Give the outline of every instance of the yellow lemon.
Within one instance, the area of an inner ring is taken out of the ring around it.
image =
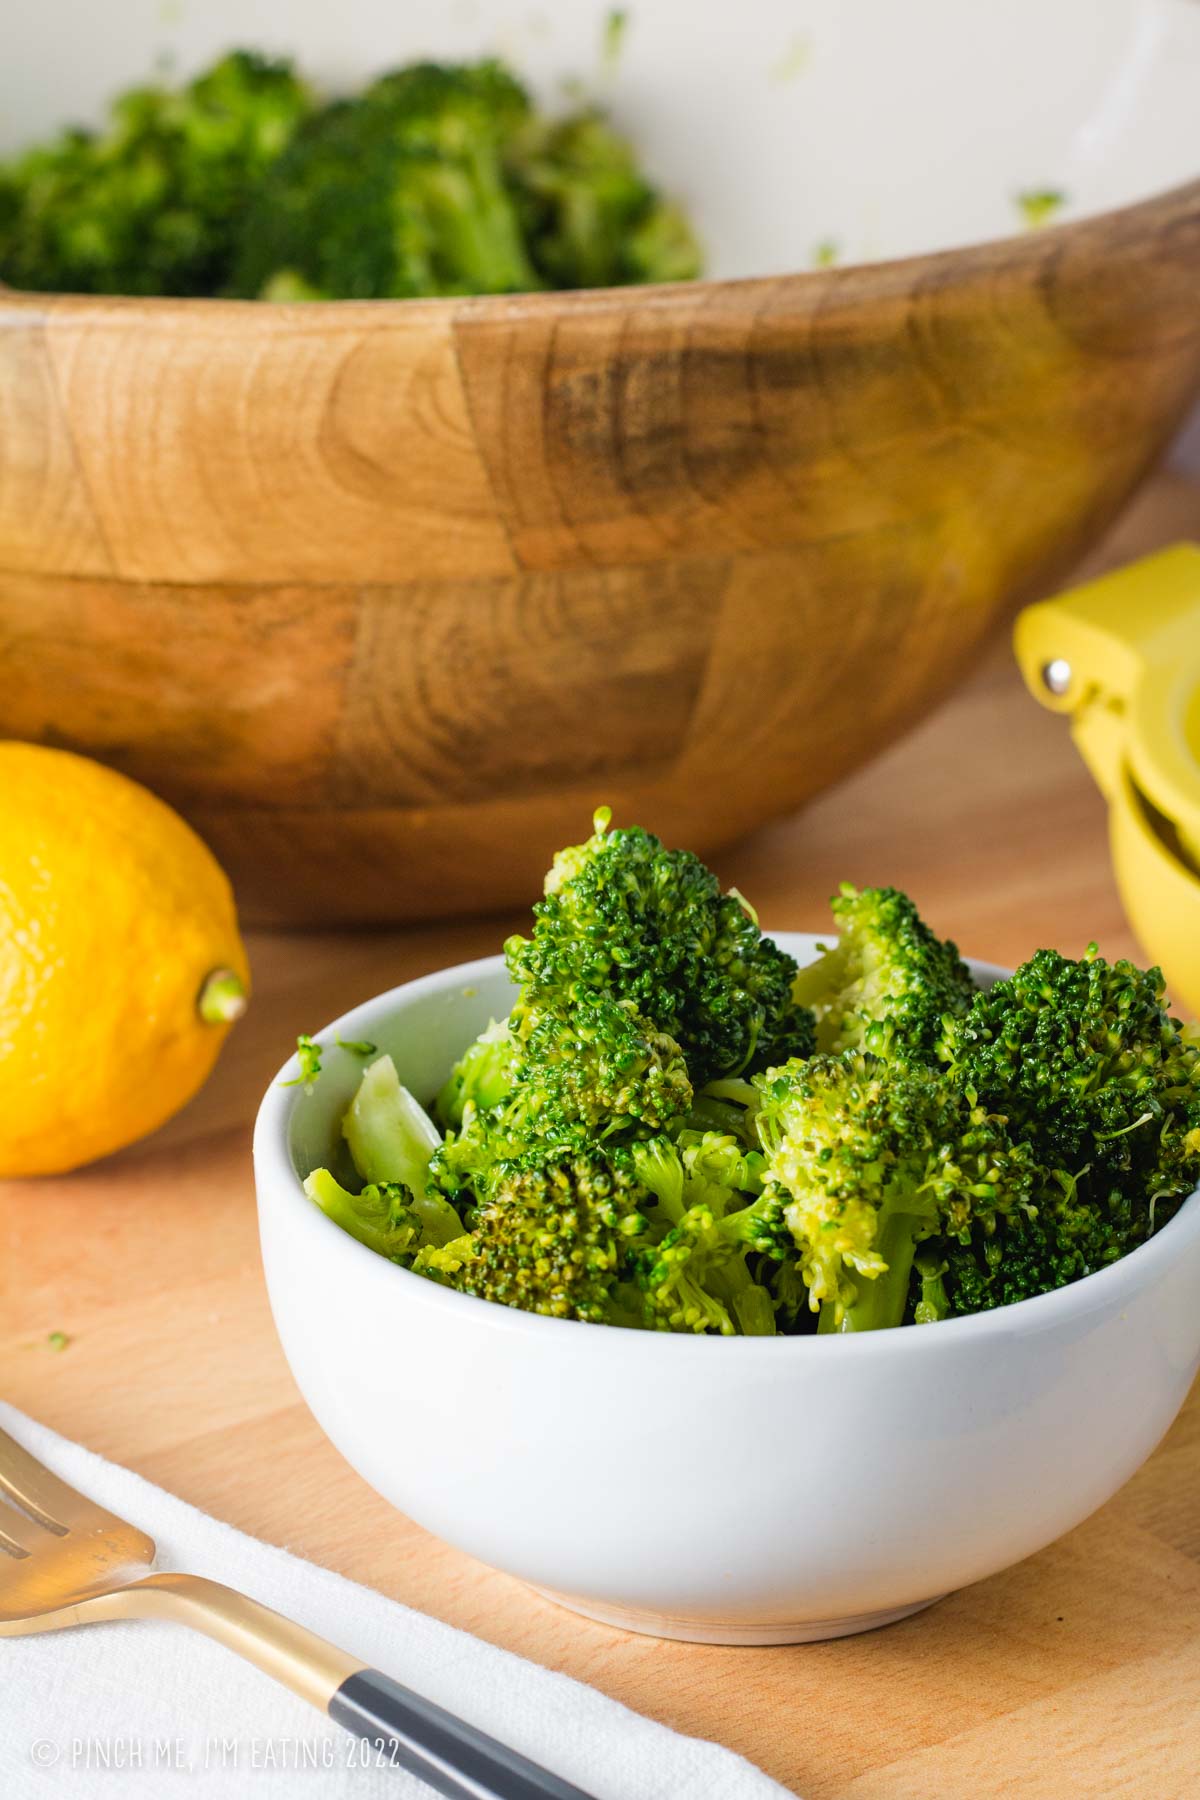
[[[115,1150],[154,1130],[189,1099],[209,1073],[231,1021],[244,1009],[249,977],[229,882],[203,842],[170,808],[135,782],[77,755],[23,743],[0,742],[0,1176],[62,1173]]]

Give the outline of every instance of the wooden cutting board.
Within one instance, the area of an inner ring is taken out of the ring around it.
[[[583,1622],[430,1538],[378,1499],[327,1444],[297,1395],[274,1336],[259,1269],[249,1156],[251,1120],[260,1095],[294,1037],[380,989],[439,965],[492,951],[516,921],[505,918],[371,935],[276,935],[251,941],[257,996],[206,1090],[180,1118],[148,1143],[72,1178],[0,1186],[0,1393],[28,1412],[243,1528],[597,1687],[681,1730],[722,1740],[811,1800],[973,1800],[977,1796],[1189,1799],[1200,1794],[1200,1403],[1193,1401],[1148,1465],[1109,1505],[1074,1533],[1025,1563],[888,1630],[823,1645],[757,1650],[661,1643]],[[1093,935],[1109,955],[1133,952],[1109,873],[1102,807],[1060,724],[1026,697],[1003,641],[972,679],[899,748],[834,794],[720,858],[719,867],[777,928],[820,928],[836,881],[889,881],[911,889],[936,927],[982,958],[1012,963],[1043,942],[1077,953]],[[1091,568],[1200,532],[1200,489],[1164,475],[1148,488]]]

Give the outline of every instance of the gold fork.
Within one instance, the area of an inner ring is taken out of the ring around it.
[[[248,1659],[353,1733],[380,1745],[394,1762],[453,1800],[589,1800],[582,1791],[294,1622],[213,1580],[183,1574],[153,1571],[155,1544],[149,1536],[76,1491],[0,1430],[0,1636],[15,1636],[119,1619],[165,1619],[197,1629]]]

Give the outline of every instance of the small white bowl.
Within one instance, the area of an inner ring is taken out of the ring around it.
[[[511,1004],[512,990],[499,956],[416,979],[357,1008],[319,1034],[326,1066],[312,1093],[271,1084],[257,1116],[254,1149],[263,1259],[274,1317],[294,1376],[320,1424],[348,1461],[383,1495],[431,1532],[589,1616],[639,1632],[712,1643],[769,1644],[829,1638],[886,1624],[1034,1553],[1099,1508],[1143,1463],[1181,1408],[1200,1359],[1200,1193],[1145,1247],[1080,1283],[1007,1309],[922,1327],[846,1337],[712,1339],[600,1327],[525,1314],[441,1288],[378,1257],[336,1227],[303,1195],[301,1177],[329,1158],[363,1064],[333,1039],[369,1039],[394,1057],[402,1081],[428,1101],[467,1042]],[[814,937],[781,933],[777,941],[804,963],[816,953]],[[1000,971],[973,963],[981,982]]]

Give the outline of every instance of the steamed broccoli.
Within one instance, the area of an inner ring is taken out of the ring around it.
[[[305,1193],[336,1223],[365,1246],[390,1259],[403,1262],[424,1243],[430,1241],[403,1185],[392,1183],[367,1183],[357,1193],[344,1188],[327,1169],[318,1169],[304,1180]]]
[[[545,897],[535,906],[532,937],[511,936],[505,948],[509,969],[530,1005],[567,1013],[588,997],[607,995],[628,1002],[680,1045],[695,1088],[716,1078],[743,1073],[812,1049],[812,1015],[791,998],[797,964],[765,937],[740,895],[723,893],[716,877],[691,852],[666,850],[658,838],[637,827],[609,831],[611,813],[600,808],[591,840],[558,854],[547,877]]]
[[[391,1057],[380,1057],[366,1070],[342,1123],[342,1135],[363,1183],[363,1205],[356,1208],[367,1229],[390,1232],[411,1215],[423,1240],[441,1245],[462,1234],[462,1222],[430,1176],[430,1162],[441,1142],[441,1132],[400,1081]],[[365,1244],[367,1236],[348,1225],[340,1213],[352,1201],[326,1170],[318,1170],[306,1180],[307,1195]],[[382,1255],[401,1255],[400,1249],[390,1249]]]
[[[428,1184],[428,1163],[440,1140],[436,1127],[399,1081],[392,1057],[383,1055],[368,1067],[343,1122],[343,1131],[358,1169],[368,1181],[401,1181],[415,1193],[424,1193]]]
[[[475,1113],[492,1111],[506,1098],[512,1087],[516,1048],[507,1020],[491,1022],[486,1030],[468,1048],[454,1066],[435,1103],[435,1113],[445,1126],[461,1128],[468,1107]]]
[[[954,1081],[983,1104],[1006,1113],[1013,1134],[1057,1176],[1041,1195],[1036,1214],[1007,1220],[949,1253],[945,1284],[949,1311],[974,1311],[1053,1289],[1120,1258],[1165,1224],[1200,1180],[1200,1052],[1166,1011],[1162,974],[1121,961],[1108,965],[1092,947],[1078,962],[1045,949],[975,1000],[967,1013],[947,1020],[939,1049]]]
[[[451,1194],[466,1186],[481,1192],[494,1169],[537,1143],[581,1150],[662,1130],[688,1113],[693,1093],[678,1043],[640,1017],[631,1006],[602,996],[583,1002],[568,1014],[519,1007],[502,1030],[494,1026],[467,1052],[439,1096],[438,1109],[448,1134],[434,1161],[434,1178]]]
[[[836,1056],[821,1055],[766,1072],[758,1081],[764,1095],[758,1126],[766,1152],[766,1179],[783,1196],[783,1218],[796,1246],[812,1306],[821,1308],[820,1329],[846,1331],[900,1325],[906,1313],[916,1246],[935,1235],[966,1242],[977,1222],[1032,1205],[1041,1174],[1033,1153],[1011,1140],[1003,1120],[971,1102],[945,1075],[919,1067],[899,1067],[869,1053],[849,1049]]]
[[[1059,1171],[1056,1180],[1041,1187],[1034,1208],[984,1220],[973,1229],[969,1241],[931,1245],[940,1265],[940,1291],[924,1293],[927,1318],[987,1310],[1054,1290],[1118,1260],[1149,1234],[1151,1219],[1116,1188],[1089,1196],[1086,1179],[1075,1179]]]
[[[953,942],[939,940],[920,917],[910,898],[892,888],[857,889],[846,883],[830,903],[841,935],[836,945],[797,976],[794,995],[816,1012],[818,1045],[824,1051],[863,1049],[884,1057],[921,1062],[931,1060],[946,1016],[964,1013],[975,993],[974,983]]]
[[[532,1312],[599,1323],[641,1323],[633,1314],[626,1318],[620,1290],[630,1249],[647,1228],[641,1208],[646,1196],[631,1171],[600,1155],[536,1149],[499,1167],[485,1197],[469,1215],[469,1233],[439,1250],[427,1251],[416,1261],[418,1272],[430,1274],[467,1293]]]
[[[244,219],[231,291],[253,299],[285,278],[303,283],[308,296],[369,298],[524,291],[540,285],[523,243],[514,199],[504,181],[502,145],[529,115],[529,100],[520,85],[495,62],[456,67],[422,63],[379,78],[359,98],[331,103],[306,124],[268,175]]]
[[[1015,1131],[1071,1172],[1088,1168],[1093,1192],[1116,1185],[1148,1206],[1156,1200],[1163,1217],[1200,1179],[1200,1049],[1187,1042],[1166,1009],[1161,970],[1141,971],[1126,960],[1108,964],[1092,946],[1079,962],[1045,949],[974,1001],[968,1013],[947,1021],[939,1049],[958,1082],[1009,1113]]]
[[[681,1219],[658,1243],[641,1251],[634,1265],[634,1277],[645,1297],[646,1323],[653,1328],[699,1333],[773,1335],[776,1328],[769,1292],[754,1282],[736,1243],[721,1229],[722,1219],[709,1202],[699,1201],[690,1206]]]
[[[640,175],[631,147],[592,109],[556,122],[535,115],[524,87],[494,59],[466,65],[417,64],[382,76],[359,95],[318,105],[290,65],[238,50],[181,89],[152,86],[129,91],[115,102],[102,132],[71,130],[0,169],[0,279],[17,287],[96,293],[238,296],[279,300],[471,294],[690,278],[699,272],[698,250],[685,218]]]
[[[664,1138],[632,1145],[629,1155],[636,1174],[655,1201],[648,1242],[638,1247],[633,1260],[633,1276],[644,1296],[644,1322],[653,1328],[702,1333],[772,1335],[776,1329],[772,1298],[747,1259],[752,1252],[774,1253],[774,1239],[766,1244],[754,1214],[763,1185],[763,1157],[723,1134],[683,1132],[675,1144]]]
[[[389,1057],[370,1063],[343,1126],[362,1192],[319,1170],[305,1184],[312,1198],[359,1240],[420,1274],[475,1296],[554,1316],[644,1329],[716,1335],[851,1331],[934,1322],[1040,1295],[1106,1265],[1146,1241],[1200,1181],[1200,1043],[1166,1013],[1160,973],[1043,951],[991,991],[977,993],[953,945],[939,941],[896,889],[844,889],[834,904],[841,942],[803,972],[761,933],[748,905],[694,858],[637,829],[612,831],[602,809],[593,837],[556,855],[529,936],[509,939],[507,964],[520,989],[512,1012],[465,1049],[435,1103],[443,1134],[401,1085]]]
[[[0,177],[0,279],[19,288],[86,293],[189,296],[218,293],[228,280],[245,198],[280,154],[313,106],[310,92],[288,64],[241,51],[230,53],[180,91],[151,87],[130,91],[114,104],[109,124],[99,134],[70,129],[49,145],[26,151]]]
[[[697,242],[681,209],[662,199],[638,169],[632,149],[595,109],[560,121],[531,120],[508,147],[507,164],[531,257],[543,282],[553,288],[601,287],[634,283],[693,279],[700,273],[701,259]]]
[[[632,1004],[601,996],[584,1000],[564,1015],[550,1010],[531,1013],[522,1043],[513,1104],[533,1137],[555,1131],[560,1123],[583,1129],[599,1142],[626,1130],[656,1132],[687,1113],[694,1094],[679,1044],[637,1013]]]

